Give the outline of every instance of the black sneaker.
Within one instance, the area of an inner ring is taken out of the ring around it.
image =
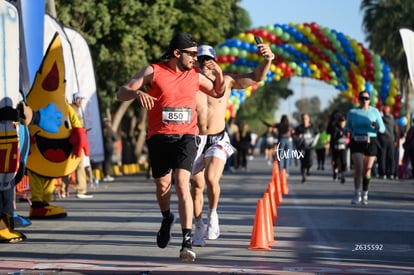
[[[175,217],[174,214],[171,213],[169,217],[165,218],[163,218],[160,229],[158,232],[157,237],[157,244],[159,248],[165,248],[169,243],[171,236],[171,229],[175,221]]]
[[[187,262],[191,262],[195,261],[196,257],[196,253],[192,250],[192,241],[191,237],[186,237],[183,241],[181,250],[180,251],[180,260],[183,261]]]

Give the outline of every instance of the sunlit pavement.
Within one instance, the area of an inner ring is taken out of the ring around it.
[[[353,193],[352,172],[348,173],[345,185],[333,180],[330,167],[325,164],[325,171],[312,170],[306,184],[301,184],[298,169],[293,163],[288,182],[289,192],[277,208],[276,224],[273,228],[275,242],[270,243],[271,250],[249,250],[258,200],[262,199],[272,175],[271,168],[261,156],[249,161],[247,172],[224,173],[221,183],[222,191],[219,211],[221,235],[218,240],[206,241],[207,247],[194,247],[198,259],[192,263],[181,263],[178,258],[181,241],[181,232],[178,218],[173,229],[173,237],[169,247],[160,250],[156,245],[155,237],[160,225],[160,215],[155,198],[154,183],[143,175],[118,177],[114,183],[101,183],[91,199],[78,199],[73,195],[65,199],[58,199],[52,203],[65,208],[68,212],[68,217],[62,220],[34,221],[30,227],[18,229],[28,236],[26,241],[12,244],[0,244],[0,274],[202,274],[414,274],[414,183],[408,180],[398,181],[373,179],[370,189],[368,206],[350,204]],[[26,202],[17,202],[17,210],[19,214],[27,216],[29,207]],[[172,209],[178,217],[176,195],[172,195]]]

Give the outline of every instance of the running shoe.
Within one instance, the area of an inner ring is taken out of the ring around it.
[[[359,191],[355,191],[354,197],[351,202],[353,204],[357,204],[361,202],[361,192]]]
[[[207,233],[206,234],[208,240],[214,240],[218,238],[219,238],[220,234],[219,222],[218,215],[216,214],[211,214],[208,219]]]
[[[195,221],[195,227],[193,235],[193,240],[192,244],[195,246],[197,246],[204,247],[205,245],[205,239],[204,241],[205,233],[205,229],[204,224],[202,219]]]
[[[191,237],[185,237],[185,239],[183,241],[182,247],[180,251],[180,260],[186,262],[191,262],[195,261],[196,257],[196,253],[193,251],[192,246],[192,242]]]
[[[367,205],[368,203],[368,191],[363,191],[362,194],[362,199],[361,203],[364,205]]]
[[[175,221],[175,217],[174,214],[171,213],[169,217],[163,218],[160,229],[158,232],[157,237],[157,244],[159,248],[164,248],[169,244],[171,237],[171,230],[173,225]]]

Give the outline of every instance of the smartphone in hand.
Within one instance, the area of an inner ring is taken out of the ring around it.
[[[255,36],[255,40],[256,44],[262,44],[262,41],[260,37],[259,36]]]

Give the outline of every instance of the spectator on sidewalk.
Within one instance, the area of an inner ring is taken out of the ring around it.
[[[382,119],[384,123],[385,127],[385,133],[378,133],[378,139],[380,147],[378,161],[378,173],[380,179],[394,179],[395,169],[396,171],[394,158],[395,154],[395,150],[397,150],[398,129],[394,117],[391,115],[389,106],[384,106],[383,111],[383,115]]]
[[[87,180],[85,166],[85,162],[86,166],[90,166],[90,162],[88,157],[83,153],[81,157],[81,160],[79,164],[76,169],[75,175],[76,175],[75,181],[76,185],[76,197],[82,199],[93,198],[93,195],[87,193],[88,188],[87,187]],[[72,107],[79,120],[84,128],[84,114],[82,110],[82,105],[84,98],[78,92],[73,94],[73,100],[71,104]],[[62,194],[66,195],[66,191]]]
[[[405,142],[403,143],[404,155],[403,160],[404,158],[404,166],[409,166],[407,162],[410,162],[411,166],[411,172],[412,173],[408,172],[410,178],[414,178],[414,118],[413,120],[413,124],[408,130],[405,136]]]

